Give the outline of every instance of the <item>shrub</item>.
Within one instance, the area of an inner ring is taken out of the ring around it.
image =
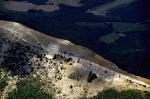
[[[146,92],[144,98],[146,99],[150,99],[150,92]]]
[[[0,79],[0,91],[2,91],[7,85],[7,84],[6,80]]]
[[[121,95],[121,99],[142,99],[142,93],[140,91],[134,90],[126,90],[128,91],[124,91],[120,92]]]
[[[89,99],[150,99],[150,93],[149,92],[145,93],[141,91],[137,90],[130,90],[122,91],[120,92],[114,89],[109,89],[107,90],[102,91],[104,92],[100,92],[95,96],[94,96]]]
[[[74,79],[75,80],[77,78],[75,74],[76,73],[72,73],[67,77],[70,79]]]
[[[64,60],[65,62],[69,62],[73,59],[70,57]]]
[[[17,89],[12,92],[9,96],[8,99],[52,99],[52,96],[44,92],[41,88],[42,84],[39,80],[35,79],[32,80],[18,83]]]
[[[117,91],[113,89],[108,89],[110,90],[105,90],[102,92],[100,92],[95,96],[90,99],[122,99],[120,97],[120,93]]]
[[[97,76],[94,72],[93,74],[91,70],[90,73],[88,75],[87,80],[88,82],[92,82],[93,80],[97,78]]]

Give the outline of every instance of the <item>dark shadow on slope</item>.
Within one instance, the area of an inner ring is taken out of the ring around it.
[[[2,62],[0,67],[9,71],[11,71],[12,74],[15,75],[23,76],[28,75],[32,72],[33,72],[34,68],[32,64],[31,59],[35,56],[39,56],[41,54],[40,51],[41,50],[42,50],[39,46],[39,48],[35,46],[31,45],[28,43],[20,39],[19,41],[16,36],[15,40],[10,40],[10,38],[5,37],[5,38],[2,36],[8,33],[4,32],[4,34],[0,33],[2,34],[0,38],[1,51],[2,53],[2,46],[4,49],[4,46],[9,46],[8,50],[4,52],[2,56],[0,57],[4,59],[3,62]],[[13,36],[12,39],[14,39]]]

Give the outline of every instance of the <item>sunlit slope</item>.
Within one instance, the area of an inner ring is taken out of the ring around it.
[[[0,21],[0,41],[1,47],[0,45],[1,50],[0,57],[1,69],[5,69],[9,70],[15,74],[14,78],[16,82],[20,80],[26,79],[29,75],[33,75],[33,77],[39,76],[46,84],[47,87],[43,87],[43,89],[50,93],[50,85],[55,89],[53,93],[57,99],[63,98],[78,98],[84,96],[85,94],[89,97],[95,95],[99,92],[105,89],[112,88],[119,90],[123,90],[134,89],[144,91],[150,91],[150,80],[139,77],[129,74],[124,71],[120,70],[116,65],[109,61],[105,59],[86,48],[73,44],[69,41],[55,38],[45,35],[37,31],[28,28],[16,22]],[[9,83],[8,86],[15,86],[15,82]],[[5,91],[7,92],[9,89],[6,87]],[[15,61],[18,60],[20,61]]]

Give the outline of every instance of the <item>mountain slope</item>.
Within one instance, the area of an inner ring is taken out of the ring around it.
[[[26,78],[30,75],[36,76],[40,76],[42,80],[46,82],[55,88],[54,94],[56,98],[60,99],[61,98],[78,98],[85,95],[89,96],[93,96],[98,92],[108,88],[114,88],[118,90],[135,89],[146,91],[150,91],[150,81],[146,79],[142,78],[129,74],[124,71],[120,70],[116,65],[109,61],[94,53],[88,49],[80,46],[75,45],[70,42],[66,40],[58,39],[48,36],[34,30],[28,28],[16,22],[0,21],[0,63],[1,69],[5,69],[10,71],[14,73],[17,77],[19,81]],[[48,87],[44,87],[45,90],[49,90]],[[6,87],[4,91],[10,90]],[[10,83],[8,86],[12,85]]]

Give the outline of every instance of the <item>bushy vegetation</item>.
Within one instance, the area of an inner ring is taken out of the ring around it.
[[[150,99],[150,93],[148,92],[143,92],[136,90],[130,90],[122,91],[118,91],[114,89],[110,89],[106,90],[102,91],[104,92],[100,92],[95,96],[89,99]]]
[[[15,90],[9,95],[8,99],[52,99],[52,95],[46,93],[41,89],[42,83],[36,78],[37,79],[33,79],[29,81],[23,81],[17,84],[18,85],[16,90]]]
[[[4,91],[2,90],[8,85],[7,82],[7,77],[6,76],[2,76],[3,74],[0,68],[0,91]]]
[[[6,85],[7,87],[7,83],[6,80],[2,79],[0,79],[0,91],[2,91],[5,87]]]
[[[71,73],[68,77],[70,79],[76,80],[77,76],[76,77],[75,73]]]
[[[87,80],[88,82],[92,82],[93,80],[97,78],[97,76],[94,72],[93,74],[91,70],[90,73],[88,75]]]

